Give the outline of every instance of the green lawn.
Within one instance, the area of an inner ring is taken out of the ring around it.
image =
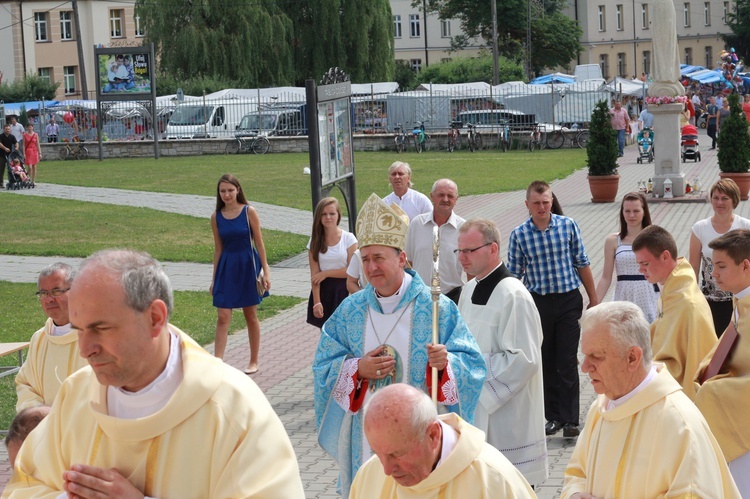
[[[0,303],[5,304],[0,309],[0,342],[13,342],[28,341],[33,332],[42,327],[47,317],[42,310],[34,294],[37,288],[34,283],[12,283],[0,280]],[[216,309],[212,306],[210,295],[206,292],[176,291],[174,312],[169,321],[181,329],[202,345],[213,343],[216,320]],[[7,429],[15,414],[16,395],[13,375],[0,378],[0,429]],[[304,300],[296,297],[271,296],[263,300],[257,311],[261,321],[295,305]],[[238,331],[246,327],[242,313],[235,310],[230,327],[230,331]],[[17,365],[17,355],[0,358],[0,365]]]
[[[45,161],[39,165],[38,181],[70,185],[106,187],[150,191],[215,196],[217,179],[223,174],[229,172],[238,176],[250,200],[302,209],[311,210],[310,177],[302,173],[303,168],[309,164],[309,155],[300,153],[289,154],[199,156],[193,157],[163,157],[158,160],[143,158],[78,161]],[[549,181],[564,177],[585,166],[585,151],[581,149],[565,149],[530,152],[523,150],[504,153],[492,149],[473,153],[466,151],[450,153],[443,151],[432,151],[424,153],[406,152],[399,155],[394,152],[355,152],[356,183],[359,205],[363,203],[372,191],[382,196],[390,192],[387,175],[387,167],[396,160],[407,161],[414,171],[413,180],[417,190],[428,193],[434,180],[445,177],[452,178],[458,183],[460,195],[480,194],[525,189],[530,182],[537,179]]]
[[[24,216],[3,217],[3,236],[0,240],[0,254],[85,257],[97,250],[112,247],[126,247],[146,251],[160,261],[213,263],[214,243],[209,220],[183,215],[142,208],[8,194],[2,194],[0,198],[0,214],[16,213]],[[266,229],[262,232],[269,262],[273,264],[305,251],[308,237],[300,235]]]

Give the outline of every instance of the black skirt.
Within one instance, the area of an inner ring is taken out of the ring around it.
[[[315,317],[313,313],[313,304],[314,306],[312,290],[309,297],[307,313],[307,323],[319,328],[321,328],[339,305],[349,294],[346,285],[346,278],[327,278],[320,283],[320,301],[324,309],[324,316],[321,318]]]

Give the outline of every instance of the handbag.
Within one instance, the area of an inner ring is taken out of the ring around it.
[[[255,245],[252,233],[252,229],[248,217],[247,222],[248,222],[249,236],[253,255],[252,257],[253,264],[255,268],[256,282],[256,289],[258,296],[262,298],[268,296],[268,292],[265,287],[264,280],[265,274],[262,265],[259,269],[256,265],[256,256],[258,260],[260,259],[259,254]]]

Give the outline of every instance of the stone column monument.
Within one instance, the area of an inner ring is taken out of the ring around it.
[[[679,81],[680,77],[675,8],[672,0],[655,0],[653,4],[653,14],[654,34],[652,44],[654,82],[648,87],[648,97],[675,97],[684,95],[684,87]],[[661,198],[664,194],[663,185],[667,178],[671,179],[673,195],[679,197],[685,195],[685,185],[684,174],[680,170],[681,159],[680,146],[680,114],[683,109],[683,103],[648,105],[648,109],[654,116],[654,138],[655,170],[653,190]]]

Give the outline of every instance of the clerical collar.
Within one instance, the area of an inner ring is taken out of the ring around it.
[[[623,396],[615,400],[609,400],[607,404],[607,411],[612,410],[628,401],[638,393],[646,388],[649,383],[656,377],[658,373],[656,365],[652,364],[648,374],[640,384],[634,389],[630,392]]]
[[[750,295],[750,286],[746,288],[739,292],[734,295],[738,300]]]
[[[483,277],[481,278],[477,277],[476,279],[478,284],[488,278],[504,264],[501,260],[500,262],[493,270]]]
[[[501,262],[495,269],[483,278],[481,280],[477,279],[477,283],[472,294],[471,299],[472,304],[477,305],[486,305],[491,297],[497,285],[504,279],[510,277],[514,277],[512,273],[508,270],[506,266]]]
[[[392,295],[387,297],[382,297],[375,291],[377,299],[381,307],[383,314],[390,314],[395,310],[404,294],[409,287],[413,279],[410,273],[404,272],[404,277],[402,281],[402,284],[398,291]]]
[[[166,405],[181,383],[184,376],[180,342],[180,338],[173,332],[169,330],[170,348],[169,355],[165,369],[153,382],[137,392],[129,392],[121,388],[109,386],[107,394],[108,415],[123,419],[136,419],[146,417],[156,413]]]
[[[61,326],[57,326],[53,321],[52,327],[50,333],[51,336],[62,336],[72,331],[72,327],[70,323]]]
[[[435,467],[436,468],[446,460],[457,444],[458,435],[455,429],[442,421],[439,421],[442,429],[442,445],[441,456]]]

